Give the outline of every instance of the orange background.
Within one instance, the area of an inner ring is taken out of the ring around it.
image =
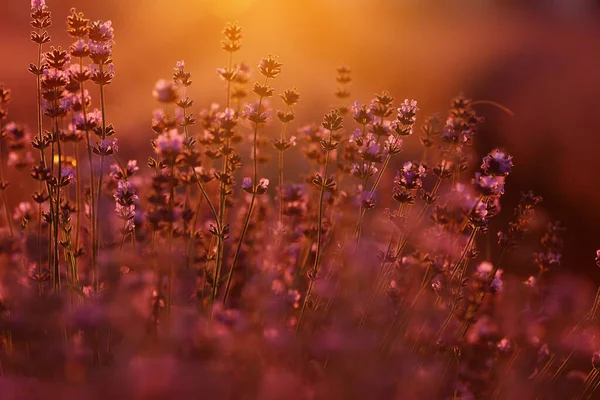
[[[570,227],[567,243],[567,259],[578,269],[593,265],[594,250],[600,247],[600,190],[597,182],[600,111],[600,19],[595,1],[531,1],[526,9],[517,7],[518,1],[348,0],[103,0],[47,0],[53,14],[52,44],[67,47],[71,40],[62,32],[72,5],[92,19],[111,19],[115,28],[115,56],[116,78],[108,90],[108,120],[116,126],[123,153],[137,156],[142,164],[152,136],[149,126],[152,110],[157,106],[150,93],[157,78],[169,78],[176,60],[184,59],[194,81],[190,94],[198,107],[224,101],[224,87],[214,71],[228,60],[220,48],[221,32],[227,21],[239,21],[244,33],[243,48],[235,57],[255,67],[263,56],[276,53],[284,64],[281,76],[272,84],[279,90],[296,85],[302,97],[296,113],[299,121],[318,120],[334,102],[335,69],[341,62],[353,67],[352,97],[367,103],[373,94],[387,88],[397,99],[416,98],[422,110],[420,117],[437,111],[444,115],[450,98],[462,90],[472,98],[500,101],[517,114],[511,118],[493,108],[480,107],[487,120],[476,148],[483,153],[495,146],[505,147],[515,158],[515,169],[506,188],[510,194],[532,187],[546,198],[546,208]],[[35,126],[35,80],[25,69],[36,57],[36,46],[29,41],[29,0],[0,0],[0,81],[14,90],[10,118]],[[414,137],[403,159],[417,153],[418,139]]]

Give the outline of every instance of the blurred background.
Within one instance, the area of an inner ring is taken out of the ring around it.
[[[224,103],[224,86],[214,71],[227,63],[227,55],[220,49],[221,32],[227,21],[239,21],[245,37],[236,61],[244,61],[253,68],[269,53],[280,55],[284,73],[272,83],[278,91],[295,86],[301,95],[296,124],[318,120],[334,104],[335,68],[344,62],[353,69],[352,97],[367,103],[374,94],[386,89],[399,101],[408,98],[418,99],[422,117],[437,112],[444,116],[451,97],[461,92],[472,98],[498,101],[515,112],[514,118],[490,106],[478,106],[487,120],[474,147],[482,156],[494,147],[502,147],[515,157],[515,168],[507,183],[507,196],[503,203],[508,219],[521,191],[531,189],[544,197],[547,212],[567,225],[563,268],[584,273],[596,281],[600,276],[593,263],[596,248],[600,248],[600,193],[598,160],[600,116],[600,0],[185,0],[101,1],[79,0],[46,0],[53,14],[52,45],[70,46],[70,40],[63,31],[71,6],[91,19],[112,20],[116,35],[115,56],[116,79],[108,89],[108,121],[114,124],[125,156],[135,156],[142,163],[151,152],[148,140],[154,137],[150,128],[151,112],[157,106],[150,92],[158,78],[170,78],[176,60],[184,59],[194,81],[190,94],[198,108],[214,102]],[[36,46],[29,41],[29,0],[0,0],[0,82],[13,89],[13,102],[10,108],[10,118],[35,127],[35,79],[25,70],[36,58]],[[419,155],[418,137],[412,137],[399,161]]]

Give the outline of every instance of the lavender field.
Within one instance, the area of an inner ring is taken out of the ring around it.
[[[135,7],[126,2],[56,13],[52,0],[0,1],[0,10],[22,17],[29,13],[30,38],[16,36],[7,17],[2,29],[0,73],[0,399],[464,399],[600,399],[600,278],[599,191],[594,172],[594,78],[582,85],[580,76],[550,68],[538,76],[572,95],[529,97],[525,86],[510,78],[523,59],[508,57],[504,67],[485,64],[484,80],[452,80],[452,73],[464,76],[447,56],[442,73],[431,64],[411,74],[431,47],[438,24],[424,25],[422,45],[417,37],[400,37],[385,57],[359,60],[363,46],[356,35],[330,49],[335,68],[315,61],[338,38],[336,28],[309,36],[310,46],[286,41],[293,27],[278,41],[262,43],[244,29],[245,18],[256,33],[259,22],[248,17],[260,2],[233,0],[228,8],[206,0],[201,7],[214,13],[201,38],[181,28],[193,52],[173,38],[180,37],[154,20],[165,42],[147,43],[153,29],[131,36]],[[594,55],[585,62],[563,63],[564,70],[595,67]],[[496,89],[515,81],[513,99]],[[237,8],[242,21],[222,21]],[[499,98],[481,96],[489,85]],[[176,50],[193,59],[170,58]],[[371,87],[386,78],[390,88]],[[438,96],[457,89],[439,105]],[[129,32],[121,43],[119,26]]]

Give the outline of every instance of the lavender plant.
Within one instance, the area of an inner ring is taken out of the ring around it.
[[[497,104],[458,96],[451,101],[446,122],[436,115],[422,119],[416,101],[407,99],[394,107],[394,97],[384,90],[368,102],[349,104],[350,67],[337,68],[336,108],[327,111],[319,125],[305,120],[292,136],[299,94],[295,88],[281,91],[284,109],[277,111],[279,136],[270,141],[279,158],[270,169],[264,128],[272,123],[269,99],[276,94],[270,83],[284,71],[277,57],[270,55],[258,63],[260,78],[247,93],[251,70],[237,58],[243,36],[239,24],[226,25],[222,47],[228,56],[227,66],[216,71],[226,84],[224,103],[198,110],[188,94],[193,81],[184,61],[176,61],[171,80],[158,80],[151,93],[161,107],[153,111],[148,149],[154,153],[144,166],[137,160],[122,161],[106,101],[114,74],[115,31],[110,21],[92,21],[73,9],[67,19],[67,32],[75,41],[67,50],[50,46],[51,13],[44,0],[31,0],[31,40],[37,46],[37,62],[28,68],[37,80],[37,130],[33,133],[8,117],[11,92],[0,84],[0,186],[3,209],[0,247],[0,392],[5,399],[18,392],[29,398],[116,396],[120,398],[276,398],[593,399],[600,395],[600,359],[597,338],[600,289],[586,297],[581,283],[561,272],[564,226],[539,214],[542,198],[532,192],[523,193],[510,221],[498,232],[491,223],[501,214],[505,191],[525,161],[514,160],[506,149],[494,148],[479,162],[471,147],[483,123],[476,106]],[[284,156],[305,159],[312,172],[300,182],[285,170]],[[421,159],[402,159],[401,152],[407,146],[423,146]],[[7,179],[24,179],[28,170],[33,181],[26,189],[10,187]],[[277,176],[277,190],[268,189],[273,170]],[[235,182],[245,165],[253,174]],[[520,273],[506,263],[519,263]],[[594,259],[600,267],[600,249]]]

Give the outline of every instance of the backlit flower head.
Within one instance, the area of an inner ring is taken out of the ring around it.
[[[411,161],[404,163],[402,168],[397,174],[396,178],[394,182],[398,185],[407,189],[414,189],[422,186],[422,178],[426,175],[426,171],[423,165]]]
[[[112,27],[112,23],[110,20],[105,22],[103,21],[92,21],[89,26],[89,39],[94,42],[109,42],[114,40],[114,28]]]
[[[504,177],[500,176],[494,176],[484,175],[478,172],[475,176],[472,182],[476,190],[477,190],[484,196],[500,196],[504,194],[504,185],[505,181]]]
[[[166,132],[165,132],[158,137],[155,142],[155,152],[160,155],[164,157],[171,156],[178,154],[183,150],[184,136],[176,129],[172,129]]]
[[[481,167],[482,171],[488,175],[497,176],[507,176],[510,172],[513,165],[513,157],[498,149],[493,149],[487,156],[483,158],[483,163]]]
[[[31,8],[34,9],[42,9],[46,7],[46,3],[45,0],[31,0]]]
[[[267,58],[263,58],[258,66],[259,70],[261,74],[268,78],[274,78],[280,74],[281,70],[282,64],[277,61],[277,57],[270,54]]]
[[[178,97],[176,85],[172,82],[162,79],[157,81],[154,88],[152,92],[153,96],[160,102],[167,103],[172,103],[176,101]]]

